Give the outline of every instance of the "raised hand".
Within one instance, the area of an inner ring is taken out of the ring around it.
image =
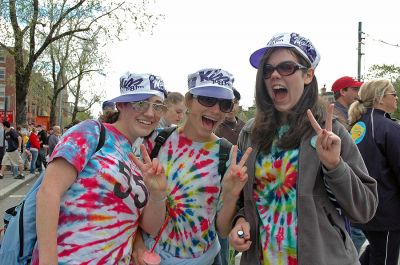
[[[238,197],[240,193],[248,179],[247,168],[245,164],[249,156],[252,151],[251,147],[247,148],[246,152],[244,154],[238,164],[237,161],[237,157],[238,149],[237,145],[234,145],[232,153],[231,164],[226,172],[222,182],[222,190],[225,195],[229,195],[231,196]]]
[[[165,197],[167,189],[167,182],[165,174],[165,170],[157,158],[151,160],[146,149],[142,143],[141,147],[141,151],[143,162],[134,156],[131,152],[130,157],[138,167],[142,173],[143,179],[147,188],[151,194],[155,195],[160,199]]]
[[[332,121],[334,105],[330,104],[327,110],[327,117],[325,123],[325,127],[326,128],[322,129],[312,114],[311,110],[307,110],[307,115],[309,120],[317,135],[316,146],[316,150],[319,158],[325,167],[329,170],[336,168],[340,161],[341,139],[337,135],[332,132]]]

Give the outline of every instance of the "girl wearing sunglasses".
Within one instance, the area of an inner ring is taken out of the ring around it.
[[[314,73],[320,59],[318,52],[309,40],[295,33],[285,33],[274,36],[264,48],[258,50],[251,55],[250,62],[257,70],[255,94],[257,111],[255,118],[246,124],[239,137],[239,148],[254,147],[247,162],[249,179],[243,190],[243,197],[239,204],[243,206],[236,215],[233,229],[229,235],[231,245],[238,251],[242,251],[241,264],[280,264],[284,265],[305,264],[358,264],[358,256],[347,230],[348,218],[364,223],[373,217],[377,204],[376,182],[370,177],[354,142],[344,127],[338,121],[332,120],[333,104],[327,109],[318,99],[318,85]]]
[[[360,259],[361,265],[378,264],[397,265],[398,261],[400,245],[400,224],[398,220],[400,213],[400,150],[399,146],[400,140],[400,125],[391,119],[389,113],[395,112],[397,108],[397,93],[393,85],[389,80],[378,79],[366,82],[361,87],[358,94],[359,99],[350,105],[349,114],[349,119],[352,126],[351,133],[365,162],[371,176],[377,180],[378,185],[379,203],[377,211],[373,219],[364,224],[354,224],[356,227],[361,228],[363,232],[368,240],[369,244],[361,255]]]
[[[86,120],[69,129],[54,149],[37,195],[37,227],[38,243],[33,252],[32,264],[130,264],[133,240],[139,226],[148,233],[156,234],[163,222],[166,210],[165,205],[158,202],[165,194],[166,188],[165,171],[156,159],[146,162],[152,167],[140,171],[132,154],[132,144],[137,138],[147,136],[155,129],[165,109],[163,102],[166,93],[161,79],[153,75],[128,73],[121,77],[120,87],[121,95],[110,101],[115,102],[117,111],[113,114],[114,120],[110,123],[99,124],[97,120]],[[105,136],[101,142],[101,135]]]
[[[183,125],[175,130],[168,138],[158,153],[158,159],[165,169],[168,184],[166,200],[168,221],[165,229],[160,235],[160,239],[155,250],[161,257],[161,264],[167,265],[184,264],[197,264],[208,265],[212,264],[220,249],[217,233],[224,237],[227,236],[240,192],[247,179],[246,168],[244,164],[251,151],[250,147],[239,160],[237,146],[232,147],[230,158],[227,163],[227,169],[224,176],[219,175],[218,170],[221,139],[214,134],[214,130],[224,119],[226,114],[232,110],[234,94],[232,88],[233,78],[231,74],[221,69],[204,69],[188,76],[189,91],[185,96],[185,102],[187,109],[187,116]],[[157,132],[144,142],[148,151],[152,150]],[[155,244],[155,237],[144,236],[146,246],[149,250]],[[137,242],[138,252],[133,254],[140,257],[144,247],[142,242]],[[144,265],[143,261],[139,258],[135,263]]]

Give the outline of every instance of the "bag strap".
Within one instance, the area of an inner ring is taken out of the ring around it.
[[[223,138],[220,138],[219,158],[218,172],[221,176],[221,181],[227,169],[226,167],[226,163],[229,159],[229,155],[232,147],[232,143],[230,143],[227,139]]]
[[[155,140],[155,145],[151,152],[150,157],[152,159],[156,157],[157,157],[158,154],[161,147],[172,133],[178,127],[174,126],[172,127],[170,127],[164,128],[160,131]]]
[[[105,132],[106,130],[102,122],[100,122],[100,133],[98,145],[97,144],[96,150],[95,152],[99,151],[102,147],[104,145],[105,139]]]

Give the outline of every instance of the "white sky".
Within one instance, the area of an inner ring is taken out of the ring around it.
[[[119,77],[127,71],[140,73],[149,72],[161,76],[167,89],[171,91],[178,91],[184,94],[187,90],[187,75],[203,68],[211,67],[224,69],[232,73],[235,78],[234,85],[242,95],[241,105],[246,108],[254,103],[254,85],[256,69],[252,68],[248,60],[251,53],[257,49],[263,47],[274,34],[282,32],[296,32],[310,39],[321,55],[321,61],[315,72],[320,88],[325,84],[328,90],[336,79],[344,75],[357,77],[357,56],[358,22],[362,22],[362,29],[367,35],[363,46],[362,75],[374,64],[394,64],[400,67],[400,49],[375,40],[382,40],[392,44],[400,45],[400,24],[398,20],[399,12],[397,1],[383,0],[378,1],[340,0],[332,1],[310,0],[304,1],[280,0],[248,0],[244,1],[226,0],[158,0],[154,6],[156,11],[165,15],[165,19],[156,27],[152,36],[133,32],[128,40],[111,45],[107,49],[111,62],[111,66],[105,79],[99,79],[97,86],[106,88],[106,100],[119,95]],[[100,104],[92,111],[95,116],[100,110]]]

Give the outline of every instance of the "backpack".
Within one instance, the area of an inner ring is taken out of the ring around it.
[[[36,195],[44,176],[44,170],[39,177],[20,204],[6,210],[4,218],[5,230],[3,239],[0,245],[0,264],[9,265],[21,265],[30,264],[33,250],[37,240],[36,227]],[[104,125],[100,122],[100,135],[98,144],[95,153],[101,149],[105,141],[105,130]]]
[[[228,161],[231,148],[232,148],[232,144],[228,140],[224,138],[220,138],[221,142],[220,141],[219,158],[218,171],[221,176],[221,180],[225,173],[227,168],[226,167],[226,162]],[[173,126],[175,127],[169,127],[161,129],[155,140],[155,145],[152,150],[150,154],[151,159],[156,158],[161,147],[177,127]]]

